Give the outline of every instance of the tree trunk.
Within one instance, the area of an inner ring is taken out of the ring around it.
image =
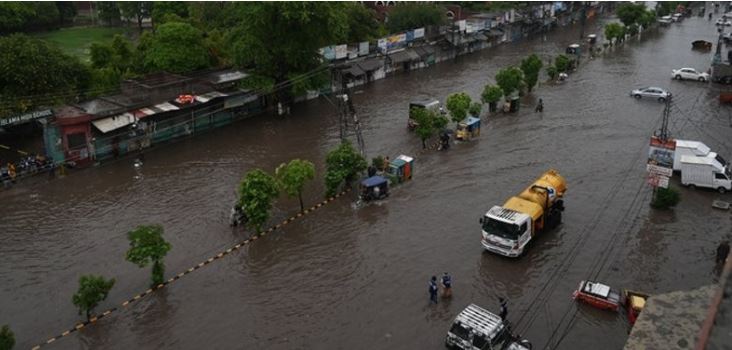
[[[495,113],[497,110],[497,102],[489,102],[489,110],[491,113]]]
[[[89,309],[86,310],[86,316],[88,322],[90,320],[91,310]]]
[[[423,149],[424,149],[428,148],[426,146],[426,139],[423,138],[422,141]]]
[[[304,210],[304,206],[302,197],[302,193],[300,191],[298,194],[300,206],[301,208],[301,212],[305,211]]]
[[[142,21],[143,19],[141,15],[138,15],[137,17],[138,27],[139,30],[141,34],[143,30],[142,25]]]

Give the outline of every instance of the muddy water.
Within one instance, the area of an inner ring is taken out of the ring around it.
[[[569,296],[580,280],[593,276],[611,285],[657,293],[700,286],[712,281],[713,249],[732,224],[729,213],[711,210],[710,203],[717,193],[682,189],[682,202],[672,214],[649,210],[650,189],[644,185],[644,160],[649,133],[660,125],[662,104],[628,98],[629,89],[645,84],[669,88],[676,97],[671,129],[676,136],[702,140],[725,156],[732,154],[728,110],[717,107],[715,85],[670,81],[670,69],[685,66],[707,69],[711,56],[689,50],[691,40],[716,38],[714,24],[696,17],[650,33],[583,65],[564,85],[541,85],[526,99],[519,115],[487,117],[479,140],[460,144],[443,153],[428,153],[416,159],[415,180],[394,189],[389,200],[363,207],[353,206],[354,197],[340,199],[235,254],[215,262],[87,329],[52,344],[49,348],[259,348],[282,349],[329,348],[440,348],[452,317],[470,302],[498,311],[497,296],[509,298],[509,319],[536,347],[553,346],[562,338],[558,348],[620,349],[628,333],[624,317],[575,305]],[[128,159],[34,187],[20,187],[1,193],[0,252],[0,324],[9,323],[16,334],[19,348],[27,348],[68,328],[79,319],[70,301],[80,274],[95,273],[117,278],[117,284],[100,310],[119,304],[147,287],[149,272],[124,261],[127,231],[141,223],[162,223],[173,248],[166,260],[168,276],[178,273],[241,240],[244,234],[227,226],[228,209],[235,198],[234,188],[244,172],[257,166],[269,170],[294,157],[314,160],[322,176],[324,154],[339,141],[336,110],[327,100],[318,100],[296,106],[290,118],[261,117],[154,150],[139,170]],[[465,91],[477,99],[483,86],[500,69],[535,51],[545,59],[560,52],[580,35],[578,25],[518,44],[506,45],[362,87],[353,98],[362,120],[368,155],[416,154],[421,143],[405,129],[408,101]],[[559,169],[569,182],[563,226],[537,240],[522,259],[508,260],[482,251],[478,218],[493,205],[518,192],[548,167]],[[454,277],[454,299],[435,306],[428,305],[427,282],[431,275],[449,271]],[[298,210],[297,200],[282,198],[276,205],[273,223]],[[306,190],[307,203],[322,199],[321,176]],[[544,114],[532,113],[537,98],[544,99]]]

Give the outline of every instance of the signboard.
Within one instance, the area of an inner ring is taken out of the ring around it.
[[[406,41],[406,33],[402,33],[400,34],[394,35],[387,38],[387,49],[390,50],[402,47]]]
[[[359,42],[359,48],[358,55],[361,56],[368,55],[369,51],[369,41]]]
[[[648,180],[649,185],[655,187],[668,188],[669,179],[673,173],[673,163],[676,144],[675,140],[668,140],[664,141],[654,136],[650,138],[649,153],[647,164]]]
[[[653,136],[650,141],[649,150],[648,164],[672,169],[675,149],[676,144],[675,140],[668,140],[664,142],[657,137]]]
[[[669,177],[661,175],[655,174],[649,174],[647,180],[648,184],[654,187],[668,188],[669,181]]]
[[[416,39],[423,38],[425,34],[425,29],[423,26],[422,28],[418,28],[414,30],[414,39]]]
[[[344,45],[339,45],[335,46],[335,59],[339,59],[346,58],[348,54],[347,49],[347,44],[342,44]]]
[[[378,50],[382,52],[386,52],[388,47],[388,42],[387,38],[380,38],[382,39],[378,39],[377,46]]]
[[[461,21],[457,21],[457,23],[459,31],[465,31],[466,29],[466,21],[464,20],[459,20]]]
[[[412,30],[406,32],[406,42],[412,42],[414,39],[414,31]]]
[[[333,46],[328,46],[321,49],[322,50],[322,54],[325,60],[334,60],[335,58],[335,47]]]
[[[29,113],[14,116],[6,118],[0,119],[0,126],[6,126],[16,124],[18,124],[32,120],[52,116],[53,114],[52,110],[48,109],[46,110],[36,111]]]

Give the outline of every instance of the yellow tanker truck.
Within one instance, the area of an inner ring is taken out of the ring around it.
[[[509,198],[502,206],[493,206],[480,220],[482,227],[482,245],[488,251],[509,257],[517,257],[522,255],[526,246],[535,236],[543,231],[552,229],[560,224],[564,208],[563,197],[566,190],[566,181],[556,170],[552,169],[546,172],[533,183],[517,196]]]

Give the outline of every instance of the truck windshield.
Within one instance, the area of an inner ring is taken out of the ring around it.
[[[484,231],[490,234],[494,234],[503,238],[514,240],[518,238],[520,234],[518,225],[516,225],[493,219],[489,218],[485,218],[483,226]]]
[[[718,155],[714,158],[723,166],[727,166],[727,163],[725,159]]]
[[[452,326],[450,330],[451,333],[464,340],[469,340],[469,336],[470,330],[467,328],[462,326],[460,322],[455,322]]]

